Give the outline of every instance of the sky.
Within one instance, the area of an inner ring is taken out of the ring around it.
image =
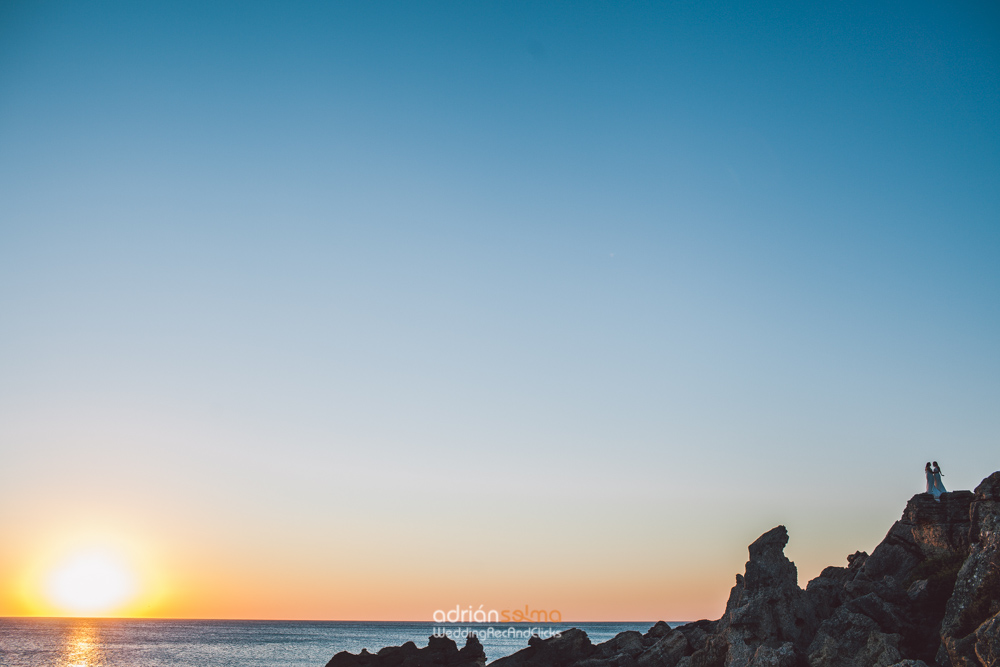
[[[7,2],[0,7],[0,535],[0,616],[73,614],[51,587],[78,554],[105,552],[129,578],[131,593],[100,613],[149,617],[422,620],[451,607],[558,609],[566,621],[718,618],[753,539],[778,524],[787,525],[801,585],[856,550],[872,551],[923,483],[924,462],[939,460],[948,489],[971,489],[1000,464],[1000,11],[994,3],[533,3]]]

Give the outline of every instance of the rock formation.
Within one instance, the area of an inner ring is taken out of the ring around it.
[[[941,645],[936,657],[938,662],[945,667],[975,667],[1000,664],[1000,471],[985,479],[977,488],[970,510],[969,553],[958,573],[953,592],[948,601],[941,627]]]
[[[483,667],[486,663],[486,655],[481,644],[475,635],[469,635],[465,645],[460,651],[454,641],[446,637],[431,636],[427,647],[419,648],[412,642],[408,642],[398,647],[385,647],[373,655],[363,648],[360,654],[355,655],[345,651],[338,653],[327,663],[326,667]]]
[[[859,551],[847,557],[847,567],[827,567],[802,590],[797,584],[797,568],[782,553],[789,537],[783,525],[766,532],[751,544],[744,575],[737,575],[722,619],[697,621],[672,629],[661,621],[644,634],[628,631],[595,646],[581,629],[573,629],[546,640],[533,637],[527,648],[490,664],[496,667],[1000,667],[1000,472],[995,472],[972,491],[945,493],[937,503],[930,494],[917,494],[871,555]],[[372,654],[338,654],[326,667],[403,667],[484,665],[485,659],[478,640],[459,651],[453,642],[434,638],[425,650],[410,644]]]
[[[731,591],[725,613],[719,622],[710,644],[697,653],[696,660],[714,664],[718,659],[710,656],[725,656],[725,665],[742,667],[751,664],[781,664],[790,660],[804,649],[818,624],[815,613],[809,604],[806,594],[797,584],[797,571],[795,565],[784,556],[783,550],[788,541],[788,535],[784,526],[779,526],[759,537],[749,548],[750,559],[746,564],[745,575],[736,577],[737,582]]]
[[[687,635],[661,621],[656,624],[645,634],[633,631],[621,633],[603,644],[593,645],[582,630],[572,629],[546,640],[535,638],[529,641],[528,648],[490,663],[492,667],[567,667],[571,665],[583,667],[600,667],[613,665],[617,667],[655,667],[666,664],[675,664],[691,651]]]

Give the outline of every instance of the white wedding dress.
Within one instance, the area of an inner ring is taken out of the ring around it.
[[[942,493],[937,486],[936,476],[934,474],[931,470],[925,470],[926,482],[926,493],[932,494],[937,501]]]
[[[935,490],[934,492],[936,497],[938,497],[942,494],[947,492],[943,484],[942,475],[939,468],[935,468],[933,474],[933,479]]]

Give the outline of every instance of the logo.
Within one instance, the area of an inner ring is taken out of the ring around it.
[[[477,610],[470,606],[466,609],[457,604],[454,609],[444,610],[434,610],[432,618],[435,623],[496,623],[545,622],[562,623],[562,614],[558,609],[548,610],[530,609],[529,605],[525,605],[523,609],[497,611],[496,609],[484,610],[481,604]]]
[[[470,606],[466,608],[457,605],[452,609],[434,611],[432,617],[435,623],[449,623],[454,624],[469,623],[484,624],[488,627],[434,627],[433,632],[434,636],[455,639],[464,639],[471,635],[485,638],[508,639],[530,639],[533,635],[543,639],[561,636],[558,628],[534,626],[530,627],[514,627],[498,628],[487,624],[528,623],[562,623],[562,615],[560,610],[531,609],[529,605],[511,610],[484,609],[485,605],[481,605],[477,608]]]

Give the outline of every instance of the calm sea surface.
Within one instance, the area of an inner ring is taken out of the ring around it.
[[[0,618],[0,666],[12,667],[323,667],[335,653],[345,650],[355,653],[366,647],[370,652],[414,640],[418,647],[424,647],[435,626],[429,623],[173,620]],[[647,631],[653,623],[579,623],[575,624],[542,624],[542,629],[580,627],[586,631],[594,643],[600,643],[625,630]],[[489,636],[480,625],[480,636],[489,661],[514,652],[528,645],[526,637]],[[524,624],[493,626],[496,632],[512,626],[522,631],[535,626]]]

